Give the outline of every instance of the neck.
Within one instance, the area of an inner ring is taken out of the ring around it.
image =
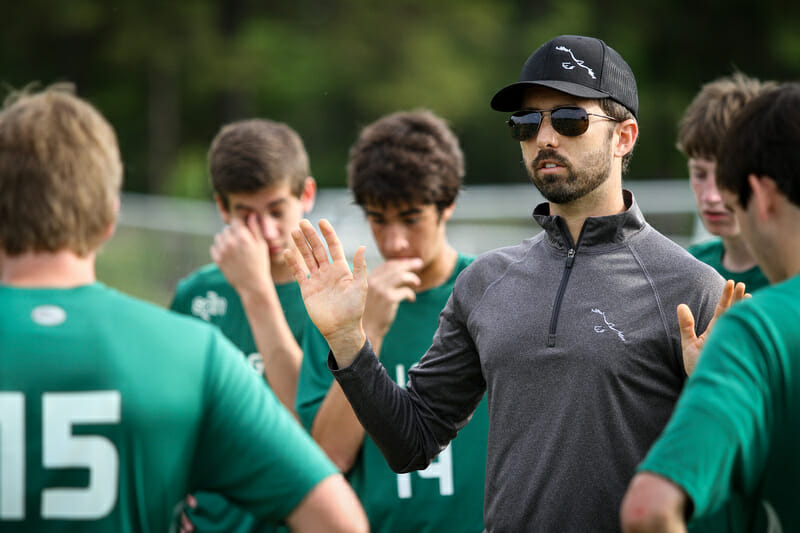
[[[594,190],[580,198],[565,204],[550,203],[550,214],[559,216],[564,219],[568,227],[574,244],[577,244],[580,233],[586,219],[590,217],[594,217],[614,215],[623,212],[626,208],[622,192],[621,179],[616,179],[609,178]]]
[[[63,250],[55,253],[39,252],[27,252],[17,256],[10,257],[6,255],[2,260],[2,272],[0,279],[3,284],[21,287],[39,287],[70,288],[90,284],[96,281],[95,268],[95,252],[91,253],[85,257],[81,257],[70,251]]]
[[[420,286],[416,290],[416,292],[422,292],[439,286],[445,283],[451,276],[457,262],[458,254],[449,244],[445,243],[442,250],[434,261],[422,270],[419,274],[421,282]]]
[[[747,271],[754,267],[757,263],[745,241],[740,235],[732,237],[722,237],[724,251],[722,261],[722,266],[728,271],[737,273]]]

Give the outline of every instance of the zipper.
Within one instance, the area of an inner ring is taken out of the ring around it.
[[[556,335],[558,318],[562,301],[574,262],[577,249],[577,245],[572,245],[572,240],[570,235],[562,230],[562,235],[567,243],[573,246],[568,249],[564,270],[553,308],[548,335],[547,347],[554,347],[556,342]],[[582,227],[577,241],[580,242],[583,231]]]

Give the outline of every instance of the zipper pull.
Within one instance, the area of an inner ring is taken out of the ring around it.
[[[570,269],[573,265],[576,252],[574,248],[570,248],[568,251],[567,258],[566,267]]]

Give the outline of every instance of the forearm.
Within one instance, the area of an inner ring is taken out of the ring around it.
[[[333,382],[315,417],[311,430],[311,435],[336,466],[343,472],[348,472],[353,466],[364,439],[365,432],[337,381]]]
[[[430,420],[425,418],[415,404],[409,393],[390,378],[367,342],[357,354],[352,364],[346,368],[336,367],[329,358],[329,365],[335,377],[362,426],[381,450],[390,467],[397,472],[403,472],[424,469],[456,433],[455,428],[437,439],[430,430]]]
[[[265,377],[271,388],[281,403],[294,414],[298,378],[302,361],[302,350],[298,345],[287,323],[274,286],[266,285],[257,289],[242,291],[239,294],[252,331],[256,346],[263,359]]]

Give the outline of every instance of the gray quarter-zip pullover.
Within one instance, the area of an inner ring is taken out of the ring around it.
[[[490,420],[484,517],[489,532],[556,531],[563,532],[618,531],[618,509],[626,487],[636,467],[669,418],[685,379],[676,310],[678,303],[688,303],[696,319],[698,331],[705,331],[725,284],[719,274],[646,223],[630,192],[625,191],[627,210],[619,215],[587,218],[577,243],[573,243],[564,219],[549,215],[549,204],[539,204],[533,215],[545,231],[517,245],[488,252],[463,271],[443,312],[432,345],[417,367],[410,370],[407,391],[399,387],[388,377],[367,343],[351,366],[338,370],[332,356],[328,362],[362,423],[395,471],[423,469],[468,421],[483,394],[487,393]]]

